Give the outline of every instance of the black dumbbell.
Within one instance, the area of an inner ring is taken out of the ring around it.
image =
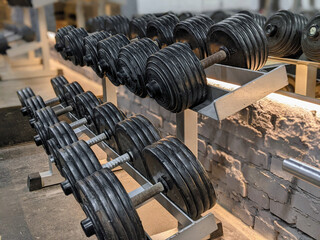
[[[146,31],[148,22],[153,20],[157,18],[156,17],[154,14],[146,14],[142,16],[132,19],[129,24],[129,35],[130,39],[147,37],[146,36]]]
[[[86,29],[89,33],[98,32],[96,31],[101,31],[105,30],[105,19],[109,17],[107,16],[96,16],[98,17],[89,18],[86,23]]]
[[[258,70],[267,62],[268,52],[267,40],[261,27],[250,17],[244,14],[238,14],[213,25],[210,29],[207,36],[207,47],[210,56],[200,61],[187,44],[180,43],[176,43],[157,52],[148,58],[146,73],[146,86],[149,96],[155,99],[161,106],[170,111],[175,112],[180,112],[188,108],[196,106],[206,99],[207,91],[207,81],[204,69],[216,63],[225,64],[254,70]]]
[[[61,170],[61,163],[57,157],[57,153],[60,148],[65,147],[79,140],[75,133],[73,130],[76,124],[78,128],[78,126],[87,123],[87,120],[81,119],[83,120],[69,124],[63,121],[62,121],[51,126],[47,129],[49,138],[48,136],[47,144],[51,155],[51,159],[57,166],[60,172]],[[114,127],[116,123],[125,119],[125,115],[121,111],[114,106],[111,110],[110,107],[111,103],[108,103],[97,106],[97,108],[104,108],[109,114],[101,114],[101,110],[98,114],[99,118],[103,118],[103,121],[98,121],[96,118],[96,124],[99,124],[99,130],[101,133],[96,137],[92,139],[87,141],[89,146],[96,144],[102,141],[106,141],[109,145],[114,144],[114,137],[113,139],[114,131]]]
[[[183,12],[181,13],[180,13],[178,17],[180,21],[183,21],[188,19],[194,16],[194,14],[190,12]]]
[[[60,102],[60,104],[61,104],[72,107],[71,111],[75,110],[74,101],[74,97],[78,94],[82,93],[83,89],[82,88],[78,82],[71,82],[73,83],[60,84],[55,87],[54,88],[56,92],[57,96],[56,98],[50,99],[46,101],[43,100],[41,96],[34,96],[26,99],[24,103],[24,105],[21,109],[21,111],[24,116],[28,115],[32,118],[34,118],[34,113],[38,110],[54,103]],[[23,95],[21,94],[26,95],[25,92],[29,93],[31,89],[29,88],[30,89],[25,89],[22,91],[18,91],[19,98]],[[31,120],[30,122],[31,126],[35,120]]]
[[[22,106],[25,106],[25,103],[28,98],[35,96],[34,92],[33,91],[30,87],[26,87],[17,91],[17,94],[20,102]],[[51,79],[51,84],[54,89],[56,95],[59,96],[62,91],[63,90],[56,92],[56,90],[63,88],[61,87],[69,82],[62,76],[58,76],[56,77]],[[49,102],[55,102],[59,101],[58,97],[52,100],[49,100]]]
[[[239,11],[239,13],[242,13],[247,15],[253,18],[253,19],[259,26],[263,28],[266,22],[266,17],[258,13],[253,12],[245,10],[241,10],[243,11]]]
[[[302,15],[293,13],[285,10],[281,10],[276,13],[269,18],[264,27],[264,30],[268,40],[269,52],[270,56],[281,57],[290,57],[294,58],[298,57],[302,54],[301,45],[301,40],[302,32],[304,28],[307,23],[307,18]]]
[[[320,51],[319,53],[320,45],[320,14],[318,14],[312,18],[305,27],[302,34],[301,44],[303,52],[309,60],[320,62]]]
[[[126,162],[130,162],[141,174],[150,179],[150,177],[146,170],[144,160],[142,156],[142,150],[146,147],[159,140],[160,136],[158,130],[154,127],[150,121],[141,115],[137,115],[121,121],[113,125],[113,134],[118,146],[119,150],[122,155],[101,166],[94,153],[86,142],[82,140],[79,141],[59,150],[57,158],[63,170],[63,174],[66,178],[66,180],[60,184],[66,196],[72,193],[79,202],[81,199],[75,188],[75,185],[78,180],[82,179],[96,171],[102,168],[107,168],[112,169]],[[81,155],[81,152],[86,152],[86,155]]]
[[[212,20],[216,23],[217,23],[223,20],[232,16],[236,13],[235,11],[225,10],[217,10],[213,12],[212,12],[210,16]]]
[[[215,23],[211,18],[207,16],[202,14],[203,15],[198,15],[179,22],[175,27],[173,31],[174,41],[177,42],[187,42],[190,46],[199,59],[205,59],[208,55],[208,51],[206,45],[207,34],[210,27]]]
[[[174,14],[167,14],[155,19],[148,22],[147,26],[146,35],[147,37],[157,41],[159,45],[160,49],[171,44],[174,42],[173,35],[173,30],[175,26],[179,21],[178,17]]]
[[[74,98],[76,108],[77,116],[82,118],[77,121],[71,123],[71,128],[76,128],[82,125],[87,124],[89,128],[96,132],[97,132],[94,125],[93,120],[92,122],[93,116],[93,109],[101,103],[92,92],[88,91],[77,95]],[[37,146],[42,145],[48,154],[50,154],[49,147],[46,140],[50,139],[50,135],[48,133],[48,128],[53,125],[59,123],[60,121],[57,116],[57,113],[50,108],[43,108],[35,112],[35,117],[36,121],[34,124],[35,129],[38,134],[34,136],[34,140]],[[70,106],[65,108],[57,111],[60,115],[70,111],[71,107]]]
[[[57,30],[56,37],[55,35],[56,44],[54,46],[57,52],[61,53],[63,54],[61,54],[64,59],[67,60],[67,56],[63,53],[62,53],[65,47],[65,43],[64,36],[68,34],[71,30],[75,29],[75,27],[70,25],[63,27]]]
[[[182,210],[193,219],[198,219],[207,210],[213,207],[216,201],[216,197],[214,189],[207,174],[200,163],[185,145],[175,138],[171,137],[161,140],[147,147],[143,151],[146,166],[149,170],[153,180],[154,185],[148,188],[131,198],[128,195],[120,182],[110,169],[100,169],[84,179],[77,182],[76,186],[81,197],[83,209],[88,217],[80,223],[87,237],[95,234],[98,239],[108,239],[113,237],[121,239],[145,239],[144,231],[137,213],[135,209],[146,201],[160,193],[165,195]]]

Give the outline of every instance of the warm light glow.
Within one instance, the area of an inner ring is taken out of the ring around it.
[[[318,117],[320,117],[320,105],[318,104],[313,103],[305,101],[291,97],[282,95],[277,93],[272,93],[268,95],[265,97],[271,100],[279,103],[288,105],[292,107],[296,107],[301,108],[308,111],[316,111],[317,118]],[[232,91],[240,87],[239,85],[224,82],[219,80],[208,78],[207,77],[208,84],[217,87],[231,91]]]

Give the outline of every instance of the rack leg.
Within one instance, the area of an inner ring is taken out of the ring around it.
[[[188,109],[183,112],[176,115],[177,129],[177,138],[184,142],[187,147],[191,150],[196,157],[198,156],[198,124],[197,126],[198,120],[198,116],[197,112],[195,112],[189,109]]]
[[[303,95],[314,98],[315,97],[316,83],[317,68],[315,66],[298,64],[296,66],[296,74],[295,89],[295,93]]]
[[[106,83],[105,86],[105,90],[104,90],[106,93],[106,101],[113,103],[116,107],[117,105],[117,87],[113,85],[110,81],[105,79]]]
[[[39,172],[33,173],[28,175],[27,184],[29,191],[33,191],[38,190],[43,188],[61,183],[64,179],[62,178],[55,165],[52,165],[52,164],[49,158],[48,160],[49,164],[49,170],[44,172]]]

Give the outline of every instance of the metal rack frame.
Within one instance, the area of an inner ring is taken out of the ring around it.
[[[188,239],[198,239],[200,240],[207,236],[209,236],[217,230],[218,228],[215,217],[211,212],[196,220],[192,219],[188,216],[168,198],[162,193],[155,195],[154,199],[158,201],[179,223],[179,227],[178,232],[166,239],[179,240]],[[128,193],[130,197],[134,196],[153,185],[143,176],[135,169],[134,169],[130,163],[125,163],[120,166],[136,181],[142,186]],[[49,159],[49,171],[43,172],[38,174],[39,178],[37,179],[39,187],[39,181],[41,181],[41,187],[48,186],[59,183],[63,180],[56,168]],[[101,142],[96,145],[107,154],[108,158],[114,159],[119,156],[113,149],[104,142]],[[85,126],[81,126],[81,127],[74,129],[77,136],[80,137],[84,134],[91,138],[97,136],[92,131]],[[69,119],[73,121],[78,120],[75,116],[68,112]],[[54,107],[55,110],[63,108],[62,104]],[[138,208],[149,202],[148,201],[138,206]]]

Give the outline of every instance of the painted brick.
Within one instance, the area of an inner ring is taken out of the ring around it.
[[[239,218],[246,224],[249,226],[253,227],[254,223],[254,215],[256,214],[256,210],[251,205],[244,201],[242,202],[234,205],[232,209],[232,214],[233,214]]]
[[[267,239],[276,239],[276,234],[273,223],[275,218],[269,213],[271,212],[263,211],[259,211],[258,215],[255,217],[254,226],[254,230],[255,230],[265,237]]]
[[[207,155],[207,145],[205,141],[205,140],[198,138],[198,151],[204,154],[205,155]]]
[[[308,183],[305,181],[298,179],[296,181],[296,187],[297,187],[302,190],[310,194],[319,199],[320,199],[320,192],[319,188],[309,183]]]
[[[176,135],[176,125],[172,123],[165,120],[163,122],[163,131],[169,133],[171,135]]]
[[[246,180],[247,181],[248,181],[250,185],[254,186],[258,189],[263,191],[268,194],[269,198],[282,203],[286,203],[288,201],[289,193],[290,189],[287,182],[283,181],[282,181],[275,176],[273,176],[270,172],[263,170],[259,170],[255,167],[252,165],[248,165],[246,164],[243,169],[243,174]]]
[[[295,228],[289,226],[285,223],[277,220],[278,221],[274,221],[274,228],[277,233],[277,239],[280,240],[311,240],[313,239]]]
[[[149,99],[149,110],[154,113],[157,114],[161,113],[160,112],[160,105],[153,99]]]
[[[312,218],[304,215],[298,212],[297,213],[297,218],[296,227],[308,235],[318,240],[320,240],[320,222],[315,220]]]
[[[255,165],[261,167],[265,169],[269,169],[270,167],[270,162],[267,154],[259,150],[254,149],[253,147],[249,147],[247,150],[247,157],[245,157],[245,161],[246,161]]]
[[[320,199],[317,199],[299,192],[295,192],[292,196],[291,202],[291,206],[301,211],[304,215],[309,216],[319,221],[319,225],[320,223]]]
[[[282,170],[282,164],[284,159],[281,158],[276,156],[272,156],[271,159],[270,171],[277,176],[291,182],[293,177],[292,175]]]
[[[264,192],[253,187],[249,185],[247,185],[248,194],[248,198],[254,202],[261,208],[265,209],[269,209],[270,207],[270,200],[267,194]]]
[[[297,220],[297,213],[291,206],[287,204],[283,204],[279,202],[273,201],[275,200],[270,199],[270,212],[275,215],[282,219],[289,224],[295,224]]]

